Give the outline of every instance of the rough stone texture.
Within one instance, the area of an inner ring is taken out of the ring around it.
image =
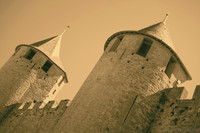
[[[160,107],[153,123],[152,122],[151,132],[153,133],[172,132],[174,133],[179,132],[200,132],[200,126],[199,121],[200,123],[199,112],[199,103],[200,97],[194,97],[199,93],[200,87],[199,85],[198,87],[197,85],[196,90],[192,99],[186,99],[180,100],[180,97],[182,93],[183,88],[177,89],[171,89],[171,91],[167,93],[168,92],[164,92],[166,96],[166,102],[163,104],[158,105],[160,106]]]
[[[167,25],[162,22],[158,22],[160,23],[155,24],[140,30],[137,32],[143,33],[154,36],[155,37],[160,39],[166,43],[168,45],[174,50],[175,50],[172,42],[171,39],[170,35],[166,26]]]
[[[32,104],[30,103],[26,103],[21,110],[18,108],[22,105],[18,103],[7,107],[6,108],[9,113],[10,114],[5,115],[3,119],[1,119],[0,124],[0,131],[4,133],[34,133],[32,132],[38,133],[42,133],[46,132],[50,133],[59,119],[60,119],[67,108],[67,104],[69,100],[62,100],[58,106],[54,108],[52,108],[52,106],[54,103],[54,101],[50,101],[49,103],[44,106],[44,108],[38,108],[41,106],[42,102],[38,102],[31,108],[28,107]]]
[[[163,133],[168,132],[172,133],[185,132],[200,132],[199,103],[200,98],[199,96],[200,86],[197,86],[194,95],[192,99],[183,99],[185,95],[184,94],[185,89],[182,87],[166,89],[151,95],[144,97],[140,95],[133,97],[133,102],[127,117],[126,118],[127,112],[120,118],[119,114],[112,115],[112,117],[105,117],[105,120],[99,121],[93,124],[99,126],[105,123],[106,128],[101,128],[95,129],[91,128],[86,131],[82,131],[80,127],[77,127],[75,132],[85,133],[93,133],[94,130],[98,132],[125,133],[130,133],[134,132],[141,133]],[[52,107],[55,101],[51,101],[42,108],[42,102],[31,103],[21,104],[14,104],[6,107],[7,114],[0,120],[0,131],[6,133],[19,133],[28,133],[49,132],[47,133],[55,132],[55,133],[59,132],[74,133],[64,128],[62,129],[57,129],[56,127],[62,120],[64,113],[68,113],[69,109],[67,105],[69,100],[62,100],[57,107]],[[112,126],[111,127],[112,121],[109,120],[114,118],[122,120],[118,127]],[[70,118],[64,121],[71,121],[72,119]],[[86,117],[91,114],[88,111],[88,115],[84,117]],[[105,111],[104,113],[98,115],[105,115]],[[88,123],[84,123],[85,127]],[[70,125],[64,125],[67,127]],[[93,118],[93,122],[95,121]]]
[[[185,81],[185,73],[181,70],[177,71],[177,69],[175,69],[170,79],[168,77],[164,72],[169,60],[172,55],[170,51],[165,47],[155,40],[151,39],[153,43],[148,53],[145,58],[137,54],[137,52],[141,44],[144,37],[143,35],[128,35],[126,34],[115,52],[108,52],[117,38],[115,38],[111,41],[106,50],[91,73],[88,77],[75,97],[72,102],[67,111],[57,125],[56,130],[59,130],[59,132],[63,132],[67,131],[75,133],[82,132],[107,132],[109,129],[109,132],[118,132],[132,103],[134,99],[137,95],[144,97],[154,94],[166,88],[172,87],[176,85],[177,80]],[[148,115],[149,113],[147,110],[146,114],[140,114],[145,118],[143,119],[150,119]],[[138,109],[139,110],[135,112],[140,112],[139,108],[143,108],[146,106],[139,105]],[[143,126],[140,129],[141,132],[145,130]],[[152,107],[146,107],[150,112]],[[181,76],[181,79],[177,78]]]
[[[58,89],[58,84],[64,77],[66,78],[65,72],[54,64],[46,74],[41,68],[48,58],[44,53],[38,51],[32,60],[28,60],[23,57],[31,46],[21,45],[16,49],[18,50],[9,60],[0,71],[0,131],[7,133],[15,132],[34,133],[42,132],[55,133],[149,133],[176,132],[199,132],[200,128],[199,109],[200,95],[200,86],[197,86],[193,99],[188,100],[184,99],[188,93],[182,88],[178,88],[177,83],[191,79],[190,75],[174,51],[166,44],[162,40],[159,36],[147,35],[149,30],[154,33],[159,34],[154,24],[152,31],[152,27],[145,29],[145,33],[133,32],[123,32],[110,37],[106,43],[104,53],[84,83],[72,102],[68,108],[66,105],[68,100],[62,101],[56,108],[52,108],[54,101],[50,101],[47,105],[37,102],[46,99],[44,102],[52,98],[55,90]],[[152,40],[153,42],[150,49],[145,57],[141,56],[137,54],[144,38]],[[170,78],[166,75],[165,71],[171,56],[175,61],[173,72]],[[51,49],[55,41],[49,43]],[[40,46],[44,41],[34,44]],[[162,27],[158,29],[162,29],[163,25],[157,25]],[[25,102],[19,105],[18,102]],[[165,37],[164,34],[160,37]],[[117,47],[112,47],[114,45]]]
[[[53,64],[52,66],[47,73],[42,70],[41,68],[48,58],[45,56],[39,51],[37,51],[37,52],[31,60],[24,58],[24,56],[30,48],[25,46],[21,46],[19,50],[17,50],[15,54],[13,54],[7,62],[0,70],[0,105],[10,105],[19,102],[30,102],[35,100],[37,101],[41,101],[50,96],[52,95],[48,93],[53,90],[58,89],[58,83],[64,75],[63,71],[61,71],[58,67]]]

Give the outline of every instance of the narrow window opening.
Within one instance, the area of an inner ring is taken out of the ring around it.
[[[122,58],[125,53],[126,49],[127,48],[125,48],[121,56],[120,55],[120,60]]]
[[[120,43],[123,39],[124,36],[119,36],[114,43],[110,49],[109,52],[116,51],[116,50],[118,47]]]
[[[52,64],[48,59],[42,67],[42,70],[46,72],[49,70],[52,65]]]
[[[52,94],[53,94],[57,91],[55,89]]]
[[[145,57],[149,50],[151,46],[152,42],[153,41],[145,38],[144,39],[137,53],[138,54],[144,57]]]
[[[62,79],[58,84],[58,86],[60,86],[64,80],[64,76]]]
[[[118,37],[120,41],[122,41],[124,36],[120,36]]]
[[[166,75],[170,78],[173,72],[175,65],[176,61],[175,63],[175,60],[171,57],[169,61],[165,70]]]
[[[135,102],[138,96],[137,94],[133,101],[124,119],[122,123],[123,126],[131,110],[132,109]]]
[[[29,60],[31,60],[36,53],[36,51],[35,51],[31,49],[30,49],[24,57]]]

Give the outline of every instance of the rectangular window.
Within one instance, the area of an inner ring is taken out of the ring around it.
[[[52,65],[52,64],[48,59],[42,67],[42,71],[43,70],[46,72],[49,70]]]
[[[52,94],[53,94],[57,91],[55,89]]]
[[[31,60],[36,53],[37,52],[32,49],[30,49],[26,54],[24,57],[29,60]]]
[[[63,76],[61,80],[58,84],[58,86],[60,86],[64,80],[64,78]]]
[[[151,46],[152,42],[153,41],[145,38],[144,38],[142,43],[137,53],[138,54],[144,57],[145,57],[149,50]]]
[[[117,37],[117,38],[112,46],[109,51],[110,52],[115,51],[119,45],[121,41],[122,41],[124,36],[121,36]]]
[[[175,63],[176,63],[174,59],[171,57],[166,67],[165,71],[166,75],[170,78],[172,73],[173,73],[174,67],[175,67]]]

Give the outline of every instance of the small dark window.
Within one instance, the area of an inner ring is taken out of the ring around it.
[[[57,91],[55,89],[52,94],[53,94]]]
[[[172,73],[173,73],[174,67],[175,67],[175,63],[176,63],[174,59],[171,57],[169,61],[165,70],[166,75],[170,78]]]
[[[119,36],[114,43],[110,49],[109,52],[114,51],[116,50],[120,43],[123,39],[124,36]]]
[[[58,86],[60,86],[64,80],[64,76],[58,84]]]
[[[42,65],[42,70],[44,70],[46,72],[49,70],[52,65],[52,63],[51,62],[47,60],[43,66]]]
[[[31,60],[36,53],[36,51],[35,51],[31,49],[30,49],[24,57],[29,60]]]
[[[144,57],[145,57],[149,50],[151,46],[152,42],[153,41],[145,38],[144,39],[137,53],[138,54]]]

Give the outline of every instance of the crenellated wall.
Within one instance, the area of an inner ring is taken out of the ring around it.
[[[66,111],[68,106],[69,100],[63,100],[56,106],[54,106],[55,102],[56,101],[49,101],[45,106],[43,102],[29,103],[19,103],[11,105],[6,107],[6,113],[2,119],[1,117],[0,124],[0,131],[4,133],[14,133],[14,132],[18,133],[27,132],[25,133],[42,132],[46,132],[50,133],[56,124],[62,116],[65,111]]]
[[[161,102],[158,106],[158,110],[155,118],[153,122],[150,130],[152,133],[173,132],[173,133],[180,132],[199,132],[200,130],[200,96],[199,94],[200,90],[200,86],[197,86],[192,99],[182,99],[182,95],[183,97],[185,92],[184,88],[167,89],[169,90],[167,91],[163,91],[161,98],[163,98],[165,102]]]
[[[110,118],[105,117],[105,120],[101,122],[94,122],[94,124],[99,125],[103,123],[107,123],[106,129],[99,130],[99,132],[124,133],[136,132],[151,133],[159,133],[168,132],[172,133],[183,132],[200,132],[200,86],[197,86],[192,99],[184,99],[187,93],[184,87],[171,88],[167,89],[146,97],[140,95],[136,95],[133,97],[133,101],[130,105],[128,111],[121,116],[117,112],[112,116],[116,119],[120,119],[122,120],[118,127],[112,126],[109,120]],[[0,131],[5,133],[22,132],[30,133],[37,132],[41,133],[46,132],[50,133],[52,132],[56,133],[61,131],[66,133],[69,131],[64,128],[60,129],[55,128],[61,123],[64,113],[70,113],[67,109],[69,104],[69,100],[62,100],[58,105],[53,101],[49,101],[46,105],[42,102],[30,103],[19,103],[11,105],[6,107],[4,116],[0,120]],[[74,121],[69,116],[65,121]],[[105,116],[102,113],[100,117]],[[87,113],[90,115],[91,111]],[[80,128],[76,129],[80,131]],[[69,125],[65,125],[66,127]]]

